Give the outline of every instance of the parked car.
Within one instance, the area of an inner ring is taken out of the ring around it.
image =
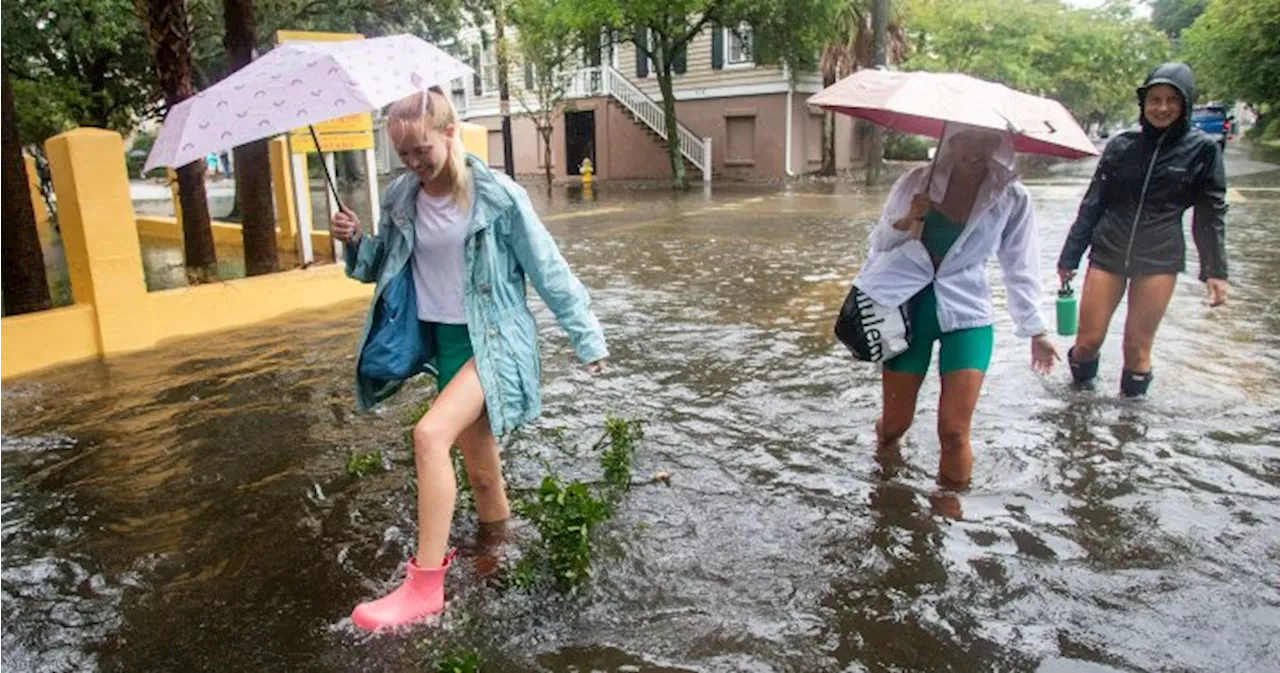
[[[1197,106],[1193,109],[1192,124],[1215,140],[1224,150],[1228,139],[1229,129],[1229,121],[1226,108],[1219,105],[1210,104]]]

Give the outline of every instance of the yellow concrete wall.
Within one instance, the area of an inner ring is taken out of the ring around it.
[[[18,376],[52,366],[95,359],[100,356],[97,335],[96,311],[92,305],[78,304],[71,306],[4,318],[0,322],[0,329],[3,333],[0,343],[0,375],[4,378]]]
[[[127,172],[124,162],[124,146],[120,134],[99,129],[81,128],[48,139],[46,146],[54,186],[58,199],[59,221],[75,303],[90,303],[96,308],[100,348],[104,354],[134,350],[148,341],[139,334],[137,312],[147,294]]]
[[[181,223],[174,217],[155,215],[139,215],[136,219],[139,240],[181,242],[183,238]],[[217,221],[210,222],[215,244],[220,247],[239,248],[243,246],[242,228],[240,224]],[[330,237],[328,231],[312,231],[311,236],[314,250],[329,250],[331,245]],[[283,250],[292,249],[295,236],[292,232],[284,232],[277,229],[277,245]]]
[[[154,292],[149,295],[147,310],[152,316],[151,333],[154,345],[169,339],[206,333],[246,326],[296,311],[319,308],[343,301],[371,296],[373,286],[346,279],[344,269],[338,265],[325,265],[306,269],[193,287]]]
[[[79,129],[52,138],[47,144],[74,297],[74,306],[0,319],[0,379],[26,375],[48,367],[143,350],[168,340],[233,329],[300,311],[370,296],[373,286],[348,280],[341,265],[327,265],[225,282],[150,293],[146,292],[138,236],[153,236],[180,241],[182,230],[174,218],[136,217],[132,207],[121,139],[116,133],[92,129]],[[215,239],[240,244],[239,226],[222,223],[215,230]],[[316,249],[329,249],[328,232],[314,233]]]

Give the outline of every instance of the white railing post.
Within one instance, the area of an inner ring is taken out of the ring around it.
[[[702,164],[703,180],[705,185],[709,185],[712,181],[712,168],[713,164],[712,157],[712,140],[709,136],[702,139]]]

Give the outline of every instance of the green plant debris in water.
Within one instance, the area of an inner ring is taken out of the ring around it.
[[[440,659],[436,666],[435,670],[438,673],[479,673],[481,661],[478,653],[474,652],[455,652]]]
[[[594,534],[598,527],[613,516],[622,497],[630,490],[632,469],[637,444],[643,437],[642,421],[625,419],[606,417],[605,434],[592,447],[600,451],[599,462],[604,478],[602,482],[590,484],[577,480],[567,481],[554,474],[546,475],[536,491],[513,503],[516,513],[530,522],[539,534],[539,539],[528,548],[523,558],[510,572],[508,580],[514,587],[527,588],[549,585],[563,593],[573,593],[590,578],[596,541]]]
[[[346,471],[351,475],[357,477],[363,477],[369,474],[383,471],[384,467],[381,453],[375,452],[351,454],[346,461]]]

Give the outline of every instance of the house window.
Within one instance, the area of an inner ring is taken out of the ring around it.
[[[494,43],[490,42],[485,47],[481,55],[481,71],[483,83],[483,87],[486,92],[495,92],[498,88],[498,67],[495,47]]]
[[[811,114],[809,117],[809,125],[806,133],[807,159],[808,163],[821,163],[823,158],[823,149],[824,115],[820,114]]]
[[[504,150],[503,135],[501,130],[489,130],[487,135],[488,139],[488,165],[493,168],[505,168],[504,163]]]
[[[726,28],[726,37],[725,41],[726,55],[725,62],[729,65],[749,65],[753,63],[753,39],[751,26],[744,22],[737,27],[736,31]]]
[[[754,146],[755,126],[755,116],[734,116],[726,118],[726,165],[733,166],[749,166],[754,164],[755,152]]]
[[[450,85],[450,91],[453,104],[456,110],[463,111],[467,109],[467,104],[466,81],[464,78],[455,78]]]

